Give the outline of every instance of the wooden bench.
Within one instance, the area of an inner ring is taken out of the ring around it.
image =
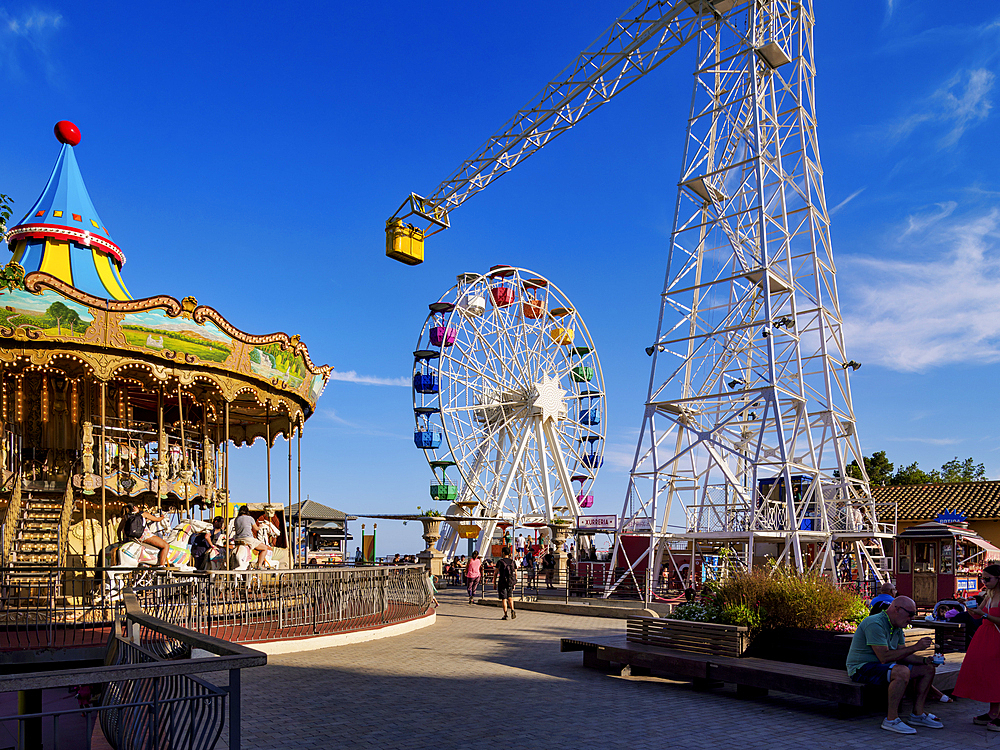
[[[741,656],[746,649],[749,642],[748,628],[739,626],[686,621],[649,617],[630,617],[627,621],[626,639],[631,642],[656,646],[677,651],[713,654],[737,657]]]
[[[734,683],[739,697],[760,697],[772,690],[836,702],[842,706],[855,707],[884,704],[886,691],[851,681],[844,668],[833,668],[734,655],[717,655],[706,652],[709,642],[718,641],[730,654],[746,650],[747,629],[734,626],[717,626],[707,629],[705,623],[699,623],[697,628],[684,629],[682,621],[643,617],[628,618],[626,635],[589,639],[561,639],[561,652],[582,651],[584,666],[611,672],[617,663],[623,676],[656,672],[691,679],[699,688]],[[952,689],[964,654],[952,654],[944,666],[938,668],[934,685],[941,690]],[[906,640],[911,643],[922,637],[924,633],[909,631]],[[694,636],[692,630],[701,630],[701,637]]]

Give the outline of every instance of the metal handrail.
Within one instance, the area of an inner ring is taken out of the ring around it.
[[[0,692],[23,691],[25,696],[36,695],[40,708],[41,690],[99,682],[104,685],[102,704],[82,709],[86,722],[86,747],[91,747],[91,732],[98,718],[105,738],[118,750],[147,747],[149,740],[177,747],[172,734],[179,727],[190,750],[212,750],[220,736],[228,696],[229,750],[240,750],[240,669],[266,665],[267,655],[253,649],[199,633],[165,622],[143,611],[133,591],[124,591],[108,645],[106,661],[120,662],[106,666],[0,676]],[[28,711],[0,718],[0,722],[14,720],[18,721],[18,747],[41,748],[42,722],[51,719],[53,736],[57,736],[59,719],[75,711]],[[182,644],[189,655],[197,648],[215,656],[177,659],[175,652],[168,657],[155,653],[162,644]],[[193,675],[228,670],[228,685],[216,686]]]
[[[174,675],[185,675],[247,668],[266,665],[268,655],[254,649],[173,625],[143,612],[134,593],[130,591],[123,594],[126,629],[132,631],[127,635],[131,641],[138,642],[139,634],[135,628],[141,627],[216,655],[209,657],[160,662],[138,666],[120,665],[70,669],[55,671],[0,675],[0,692],[66,687],[86,683],[100,683]]]

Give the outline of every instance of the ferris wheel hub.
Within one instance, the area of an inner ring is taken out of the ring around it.
[[[540,418],[543,423],[550,420],[560,421],[566,419],[568,415],[568,409],[565,397],[567,391],[560,387],[559,381],[547,374],[545,374],[541,381],[533,384],[530,395],[531,405],[530,412],[532,416]]]

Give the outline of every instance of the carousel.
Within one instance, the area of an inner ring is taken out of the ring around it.
[[[77,128],[64,120],[54,130],[62,146],[52,172],[39,198],[5,236],[12,258],[0,271],[0,511],[4,568],[71,567],[138,564],[157,552],[138,542],[119,543],[117,530],[125,504],[142,506],[180,522],[169,535],[171,564],[190,565],[190,533],[211,527],[210,518],[221,515],[227,525],[240,501],[229,492],[229,449],[263,440],[267,447],[267,504],[250,505],[252,515],[272,522],[277,532],[276,558],[290,564],[289,553],[283,507],[293,502],[290,478],[287,499],[271,493],[271,454],[277,437],[287,440],[290,474],[292,452],[333,368],[314,365],[300,337],[279,333],[252,335],[239,330],[217,311],[191,297],[157,296],[133,299],[121,274],[126,259],[98,214],[84,184],[74,151],[81,138]],[[217,567],[237,566],[228,553]]]

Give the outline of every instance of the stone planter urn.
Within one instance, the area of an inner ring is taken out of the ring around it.
[[[430,572],[432,576],[436,578],[442,576],[443,562],[443,553],[435,549],[435,545],[440,537],[440,529],[443,518],[434,516],[424,516],[419,519],[424,527],[422,537],[426,544],[426,549],[417,554],[417,559],[421,561]]]
[[[568,563],[568,555],[563,550],[563,545],[567,540],[573,526],[568,523],[554,523],[548,524],[551,534],[552,543],[555,547],[556,569],[556,580],[560,582],[564,582],[569,574]]]

